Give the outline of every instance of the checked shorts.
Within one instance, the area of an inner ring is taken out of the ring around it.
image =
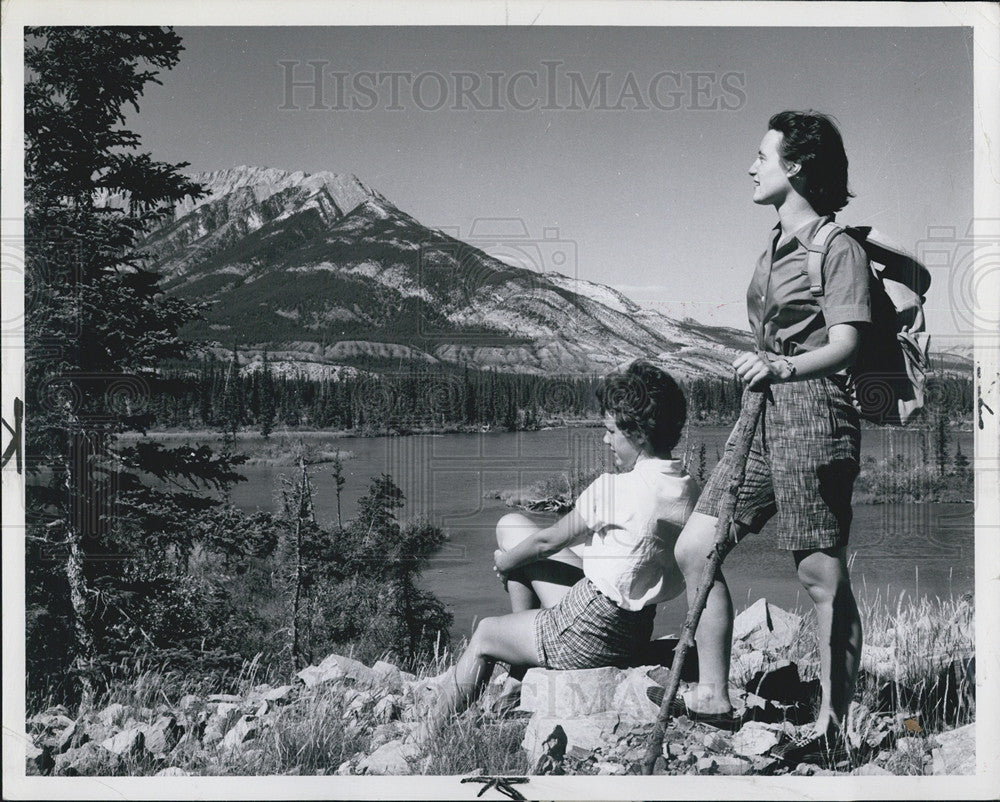
[[[859,416],[840,377],[831,377],[772,385],[748,457],[745,480],[738,495],[734,518],[751,532],[758,532],[771,517],[778,515],[778,548],[789,550],[810,550],[846,546],[852,517],[851,500],[853,485],[859,469],[860,445]],[[718,517],[733,471],[736,427],[695,508],[700,513]],[[741,417],[747,412],[746,389]]]
[[[535,619],[534,632],[536,649],[542,666],[551,669],[564,670],[627,665],[639,649],[647,645],[652,633],[656,605],[650,605],[638,611],[624,610],[597,589],[589,579],[583,578],[576,583],[556,606],[541,609]]]

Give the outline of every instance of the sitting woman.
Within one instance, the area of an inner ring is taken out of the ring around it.
[[[686,403],[682,390],[670,376],[647,362],[637,360],[623,374],[607,377],[597,393],[606,428],[604,442],[610,446],[619,474],[602,474],[581,494],[572,511],[549,527],[539,528],[523,515],[504,516],[497,528],[500,547],[494,556],[496,574],[507,586],[515,613],[480,621],[465,652],[440,688],[440,700],[427,723],[431,731],[452,712],[460,712],[479,696],[498,660],[517,666],[540,666],[552,669],[575,669],[626,665],[651,636],[656,603],[678,596],[684,589],[683,577],[672,555],[675,542],[698,498],[698,485],[671,456],[686,419]]]

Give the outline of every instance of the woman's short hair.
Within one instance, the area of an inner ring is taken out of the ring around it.
[[[612,414],[619,430],[638,444],[647,443],[652,454],[658,456],[667,456],[678,442],[686,420],[686,400],[682,389],[670,375],[645,360],[636,360],[622,373],[605,377],[596,392],[602,414]]]
[[[814,111],[792,111],[786,110],[772,116],[767,127],[783,134],[779,152],[784,161],[801,165],[800,175],[803,182],[802,194],[817,213],[823,215],[832,214],[842,209],[853,195],[848,188],[848,161],[839,129],[830,116]]]

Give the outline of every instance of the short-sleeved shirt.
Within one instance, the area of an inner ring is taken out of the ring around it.
[[[779,245],[780,223],[771,231],[766,248],[759,258],[747,293],[748,318],[758,348],[770,354],[789,356],[814,350],[828,343],[827,330],[829,326],[845,323],[866,323],[871,321],[868,281],[869,261],[862,247],[847,234],[833,236],[823,263],[823,295],[819,298],[812,296],[808,271],[808,248],[821,226],[832,218],[820,217],[797,230],[790,239]]]
[[[584,575],[605,595],[623,609],[635,611],[679,595],[685,585],[673,553],[674,545],[697,500],[700,488],[695,480],[683,470],[680,460],[643,458],[627,473],[603,474],[582,492],[574,506],[592,533],[583,549],[573,549],[582,555]]]

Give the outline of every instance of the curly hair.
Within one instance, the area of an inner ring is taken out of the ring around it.
[[[835,122],[830,116],[814,111],[792,111],[786,110],[771,116],[767,128],[783,133],[783,138],[780,147],[780,155],[784,161],[799,164],[801,168],[800,175],[803,183],[801,193],[817,213],[823,215],[832,214],[842,209],[853,195],[848,188],[848,162],[841,134]]]
[[[636,360],[628,366],[624,373],[606,376],[596,392],[602,414],[612,414],[618,429],[636,443],[646,443],[654,456],[667,457],[679,441],[686,419],[686,400],[682,389],[670,375],[645,360]]]

